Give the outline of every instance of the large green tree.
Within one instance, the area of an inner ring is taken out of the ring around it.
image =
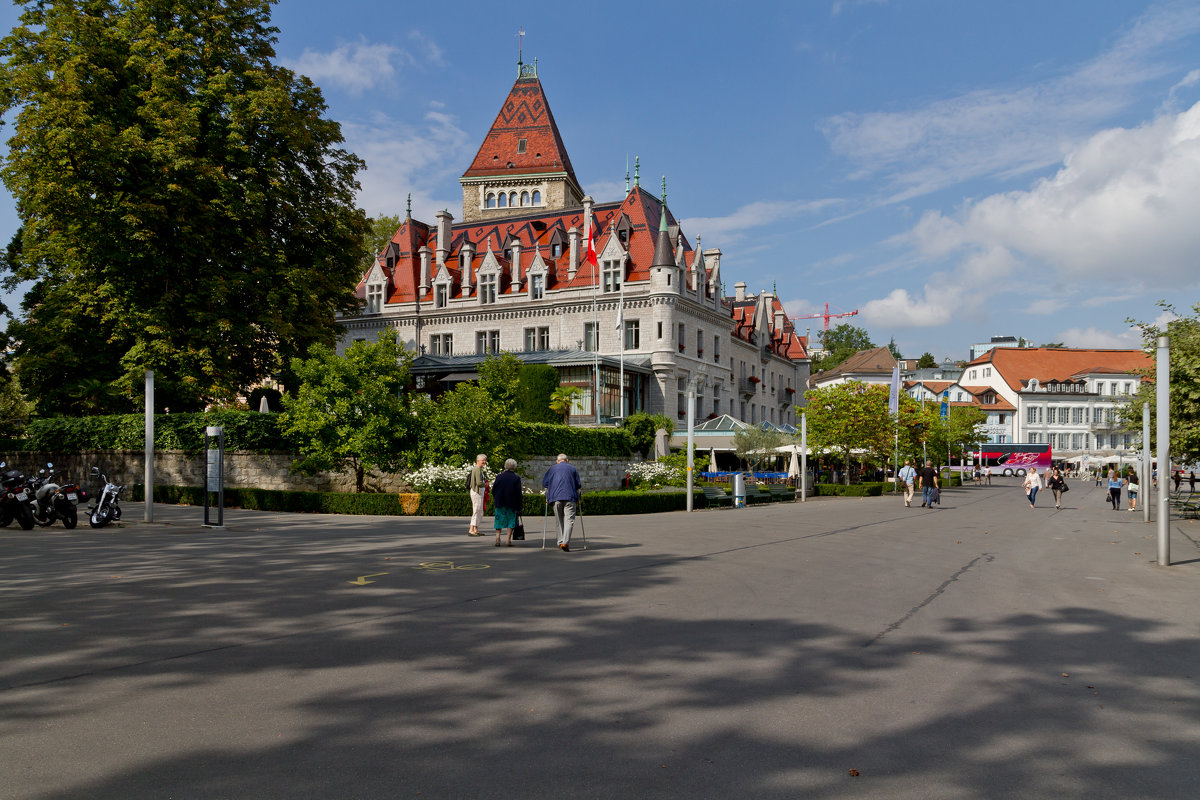
[[[859,351],[874,348],[875,346],[866,330],[844,322],[825,332],[822,337],[822,345],[826,352],[813,366],[813,372],[826,371],[837,366]]]
[[[1134,320],[1128,320],[1141,329],[1145,351],[1152,360],[1156,359],[1158,336],[1169,336],[1169,365],[1170,455],[1175,462],[1185,464],[1200,461],[1200,303],[1192,309],[1192,316],[1181,316],[1175,307],[1164,301],[1158,305],[1175,317],[1163,327]],[[1150,381],[1143,380],[1138,391],[1122,409],[1122,419],[1128,430],[1139,431],[1142,426],[1142,403],[1150,403],[1151,425],[1151,447],[1157,452],[1157,397],[1155,377],[1156,367],[1152,366],[1145,372]]]
[[[195,408],[233,396],[317,343],[333,344],[335,311],[351,309],[367,222],[354,203],[360,159],[343,149],[340,126],[328,117],[321,91],[308,80],[274,63],[275,28],[270,26],[271,0],[28,0],[17,27],[0,43],[0,111],[13,121],[1,177],[16,199],[22,228],[9,253],[10,281],[35,280],[32,299],[12,326],[17,371],[41,413],[80,409],[78,383],[87,378],[109,382],[128,399],[137,394],[144,369],[154,369],[159,402],[173,409]],[[86,331],[86,351],[60,362],[43,355],[67,354],[76,331]]]
[[[367,219],[367,229],[365,233],[363,249],[361,256],[364,264],[373,263],[380,253],[388,244],[400,225],[400,219],[398,215],[381,215]]]
[[[293,466],[299,472],[312,473],[325,470],[353,472],[358,492],[363,491],[366,474],[375,469],[393,471],[405,465],[408,452],[415,446],[417,423],[408,406],[406,392],[412,355],[398,343],[395,329],[387,329],[374,344],[358,340],[349,346],[342,357],[327,345],[314,345],[307,359],[294,359],[291,369],[300,382],[294,394],[284,396],[280,428],[297,442],[300,457]]]
[[[886,462],[893,449],[896,429],[888,410],[889,386],[849,381],[809,390],[806,395],[808,404],[806,408],[808,443],[813,450],[836,453],[847,466],[854,460],[877,460]],[[849,470],[845,470],[846,482],[849,483]]]

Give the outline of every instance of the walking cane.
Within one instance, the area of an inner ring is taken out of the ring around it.
[[[541,549],[544,550],[545,549],[546,527],[548,515],[548,500],[546,500],[545,505],[543,523],[543,527],[542,542]]]
[[[587,550],[586,530],[583,523],[582,504],[582,493],[580,493],[578,507],[578,518],[581,534],[583,538],[583,550]]]

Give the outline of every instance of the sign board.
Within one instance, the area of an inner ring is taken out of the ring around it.
[[[949,390],[943,392],[941,402],[940,411],[940,415],[942,419],[948,418],[949,398]]]

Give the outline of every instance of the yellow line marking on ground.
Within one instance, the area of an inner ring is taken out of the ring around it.
[[[483,564],[467,564],[457,565],[452,561],[432,561],[421,563],[412,569],[430,572],[445,572],[458,570],[465,571],[488,569],[491,565]]]
[[[382,573],[376,573],[364,576],[361,576],[354,580],[349,581],[349,583],[361,586],[373,583],[376,581],[366,580],[369,578],[385,575],[389,573],[384,572]]]

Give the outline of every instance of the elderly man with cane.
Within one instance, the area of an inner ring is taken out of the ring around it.
[[[558,531],[558,548],[565,552],[569,552],[569,546],[578,503],[580,498],[581,483],[577,470],[569,464],[567,455],[561,453],[557,456],[555,465],[548,469],[542,481],[543,486],[546,490],[547,509],[552,503]],[[545,527],[544,525],[543,544],[544,549]]]

